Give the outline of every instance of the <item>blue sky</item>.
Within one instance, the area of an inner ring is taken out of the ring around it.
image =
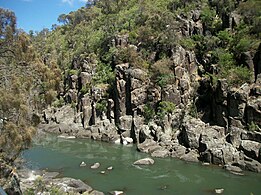
[[[17,28],[21,28],[27,32],[30,30],[36,31],[40,31],[44,28],[51,28],[52,24],[58,24],[57,19],[59,15],[64,13],[66,14],[72,11],[76,10],[85,5],[87,0],[0,0],[0,7],[14,11],[17,18]]]

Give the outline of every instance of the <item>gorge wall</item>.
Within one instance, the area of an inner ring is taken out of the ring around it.
[[[238,168],[261,173],[261,156],[260,152],[261,144],[261,98],[260,47],[253,55],[249,55],[245,62],[253,67],[253,72],[256,82],[243,84],[237,87],[231,87],[226,79],[218,79],[214,87],[210,77],[203,76],[204,69],[194,51],[186,49],[180,45],[176,45],[169,52],[170,65],[169,69],[172,76],[167,78],[166,84],[160,85],[156,83],[148,70],[134,66],[130,63],[115,64],[114,71],[115,75],[113,85],[105,84],[92,85],[92,78],[96,76],[97,60],[93,57],[89,57],[83,60],[75,60],[70,67],[78,72],[68,73],[64,81],[64,86],[60,98],[66,101],[61,107],[50,107],[44,111],[43,120],[40,128],[46,131],[75,136],[79,138],[90,138],[110,142],[119,142],[124,144],[137,143],[138,150],[149,153],[154,157],[176,157],[188,161],[210,163],[224,166],[228,169],[238,171]],[[178,17],[182,26],[177,33],[184,37],[194,34],[203,34],[204,29],[197,13],[192,11],[191,18]],[[130,49],[139,50],[137,46],[129,44],[127,35],[117,35],[110,44],[120,49]],[[200,61],[208,60],[208,56]],[[230,21],[235,19],[231,16]]]

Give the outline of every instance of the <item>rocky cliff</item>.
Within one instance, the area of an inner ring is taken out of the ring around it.
[[[63,97],[67,104],[61,107],[51,107],[44,112],[44,123],[40,127],[47,131],[75,135],[80,138],[90,138],[109,142],[136,143],[140,151],[149,153],[155,157],[164,157],[171,156],[190,161],[200,161],[225,166],[236,166],[246,170],[261,172],[261,158],[260,154],[261,140],[261,98],[260,94],[261,74],[257,74],[256,82],[251,84],[246,83],[236,88],[230,88],[225,78],[218,81],[214,88],[210,80],[199,75],[198,63],[194,53],[184,49],[181,45],[173,49],[171,58],[173,62],[171,69],[174,76],[173,82],[162,87],[152,82],[148,71],[133,67],[128,63],[115,65],[115,80],[111,89],[106,85],[99,85],[91,87],[83,94],[83,86],[90,86],[92,77],[97,73],[90,67],[96,66],[92,62],[86,61],[77,64],[78,74],[70,74],[65,79],[65,90]],[[175,103],[175,109],[164,113],[164,116],[160,115],[159,102]],[[148,105],[156,114],[151,116],[150,120],[146,120]]]
[[[144,31],[146,37],[135,42],[131,36],[132,31],[117,33],[107,39],[105,53],[89,54],[84,53],[78,57],[74,57],[68,71],[64,75],[63,88],[58,97],[60,103],[45,110],[40,128],[46,131],[75,136],[81,138],[91,138],[97,140],[126,144],[137,143],[138,150],[149,153],[154,157],[166,157],[170,156],[188,161],[209,163],[223,166],[229,170],[239,171],[242,169],[261,173],[261,156],[260,152],[261,144],[261,74],[260,70],[261,60],[261,46],[247,49],[230,40],[235,37],[234,41],[238,39],[242,18],[247,19],[247,16],[243,16],[238,8],[239,4],[245,5],[242,1],[228,5],[230,12],[224,11],[216,1],[209,1],[208,4],[196,4],[190,12],[180,13],[178,8],[184,5],[168,4],[168,9],[175,14],[175,20],[171,21],[161,29],[157,42],[154,42],[156,38]],[[109,61],[113,71],[113,75],[108,75],[106,67],[100,63]],[[175,44],[171,44],[171,35],[175,35]],[[140,54],[146,52],[146,60],[141,59]],[[145,26],[149,24],[150,20],[157,18],[146,18]],[[186,2],[183,7],[190,6]],[[239,63],[243,66],[233,66]],[[218,15],[211,17],[213,13]],[[151,42],[154,46],[148,46]],[[241,7],[241,11],[245,9]]]

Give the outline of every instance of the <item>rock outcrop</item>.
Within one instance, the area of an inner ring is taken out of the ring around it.
[[[97,62],[93,56],[73,63],[73,69],[78,70],[77,74],[69,74],[65,79],[64,99],[67,104],[60,108],[48,108],[43,114],[43,123],[38,127],[46,131],[73,136],[80,138],[90,138],[107,142],[127,144],[137,143],[138,151],[149,153],[153,157],[175,157],[186,161],[211,163],[217,165],[226,165],[235,166],[242,169],[260,172],[261,162],[260,152],[261,136],[260,130],[261,124],[261,75],[259,70],[260,58],[260,49],[254,53],[244,52],[241,56],[245,64],[255,71],[255,82],[251,84],[246,83],[238,87],[232,88],[226,79],[218,79],[215,87],[208,77],[204,77],[204,67],[200,64],[195,52],[187,49],[183,46],[177,44],[169,49],[168,56],[171,62],[166,62],[170,72],[170,81],[159,84],[157,79],[153,78],[148,70],[140,65],[134,65],[130,62],[115,64],[115,76],[113,84],[93,84],[92,78],[95,77]],[[193,35],[203,35],[210,32],[204,26],[200,18],[200,10],[194,10],[189,17],[178,15],[177,20],[180,27],[177,33],[181,38]],[[117,35],[112,41],[111,46],[120,49],[129,49],[138,50],[140,46],[129,45],[128,35]],[[226,26],[233,29],[240,19],[237,13],[233,13],[228,19]],[[199,60],[205,63],[210,60],[211,55],[207,54]],[[151,63],[156,63],[158,52],[151,54]],[[213,73],[217,71],[214,64],[210,68]],[[162,102],[167,107],[162,107]]]

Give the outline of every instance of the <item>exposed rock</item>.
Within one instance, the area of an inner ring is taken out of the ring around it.
[[[184,155],[187,149],[185,149],[187,148],[177,143],[173,143],[171,149],[172,150],[171,155],[172,157],[179,158]]]
[[[168,157],[170,153],[167,149],[159,149],[161,150],[157,150],[151,153],[152,158],[153,157],[162,158]]]
[[[261,171],[261,163],[246,156],[245,155],[244,160],[239,161],[238,164],[241,169],[254,172],[260,173]]]
[[[173,102],[175,105],[179,105],[181,102],[181,97],[180,92],[177,88],[177,87],[172,85],[168,85],[165,87],[164,88],[162,92],[162,100],[165,101]]]
[[[58,187],[64,192],[79,192],[77,193],[91,192],[92,190],[92,188],[91,187],[80,180],[69,178],[60,178],[58,179],[53,179],[52,181],[53,185],[57,186]]]
[[[114,168],[111,166],[106,169],[108,170],[112,170]]]
[[[86,164],[83,160],[80,165],[80,167],[85,167],[86,165]]]
[[[94,163],[91,167],[91,169],[98,169],[100,167],[100,163]]]
[[[126,115],[119,118],[119,126],[120,130],[125,131],[129,131],[130,133],[132,126],[132,116],[130,115]]]
[[[241,168],[237,166],[234,166],[230,164],[228,164],[223,167],[228,171],[232,172],[233,173],[242,173],[243,172]]]
[[[254,141],[246,140],[242,140],[241,143],[241,147],[240,147],[244,152],[244,154],[253,159],[258,160],[260,149],[261,147],[261,143],[259,143]]]
[[[244,130],[233,126],[234,127],[230,127],[229,134],[229,140],[231,143],[235,148],[239,148],[239,147],[241,144],[241,135],[244,134],[245,131]]]
[[[128,137],[122,137],[122,141],[123,145],[133,144],[131,143],[133,143],[133,139]]]
[[[222,188],[218,189],[216,189],[214,190],[216,194],[222,194],[224,191],[224,189]]]
[[[199,141],[201,133],[205,128],[205,122],[204,124],[201,120],[190,117],[188,117],[184,119],[184,123],[182,129],[182,130],[179,136],[179,142],[186,147],[193,148],[191,149],[195,149],[199,148]]]
[[[110,194],[113,195],[124,195],[124,192],[122,191],[111,191]]]
[[[185,161],[192,162],[199,162],[198,158],[199,160],[199,154],[196,152],[198,151],[192,150],[187,153],[181,156],[180,159]]]
[[[248,140],[255,141],[261,143],[261,132],[253,131],[243,131],[241,134],[241,139],[244,140]]]
[[[88,192],[83,193],[83,195],[104,195],[104,193],[96,190],[92,190],[94,191]]]
[[[135,165],[153,165],[154,164],[154,160],[150,158],[146,158],[138,160],[133,163]]]
[[[162,146],[160,146],[154,141],[150,139],[146,139],[144,142],[137,145],[139,151],[146,153],[149,153],[155,151],[162,148],[160,147]]]
[[[261,126],[261,96],[257,97],[258,98],[254,97],[251,97],[248,102],[246,108],[247,119],[248,123],[254,122],[254,124]]]

